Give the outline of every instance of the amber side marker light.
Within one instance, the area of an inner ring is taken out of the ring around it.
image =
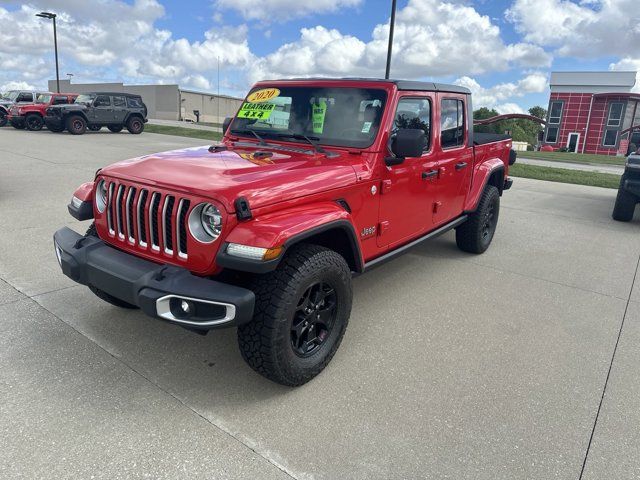
[[[253,260],[262,261],[267,261],[275,259],[281,254],[283,247],[268,248],[257,247],[239,244],[231,243],[227,246],[226,253],[231,256]]]

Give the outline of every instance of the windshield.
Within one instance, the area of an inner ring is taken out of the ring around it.
[[[76,99],[74,103],[79,104],[81,104],[90,105],[93,101],[96,95],[94,94],[80,94]]]
[[[310,87],[261,87],[250,92],[233,122],[230,130],[232,134],[254,137],[253,132],[266,139],[301,140],[305,136],[321,144],[348,147],[365,148],[370,146],[376,138],[386,99],[386,91],[377,89]]]
[[[50,102],[52,95],[48,94],[38,94],[38,95],[36,99],[36,103],[44,104],[48,104]]]
[[[13,101],[16,99],[19,93],[19,91],[13,90],[3,93],[2,94],[2,98],[4,98]]]

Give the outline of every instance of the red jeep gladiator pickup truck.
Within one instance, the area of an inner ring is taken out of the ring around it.
[[[15,129],[24,129],[25,127],[29,130],[38,131],[42,129],[44,125],[44,118],[46,109],[53,105],[69,104],[73,102],[78,95],[70,93],[38,93],[34,103],[16,104],[10,107],[9,111],[8,120]]]
[[[352,305],[352,276],[364,272],[419,243],[454,228],[459,249],[478,254],[488,249],[496,230],[501,193],[512,185],[506,174],[515,157],[509,137],[474,134],[470,91],[458,86],[422,82],[358,79],[304,79],[260,82],[254,86],[234,118],[226,120],[221,145],[173,151],[126,160],[99,170],[94,180],[77,188],[68,207],[77,220],[95,220],[84,236],[64,227],[54,234],[55,251],[64,274],[87,287],[106,302],[125,308],[141,308],[146,314],[199,332],[236,325],[241,355],[255,371],[276,382],[297,387],[316,376],[332,358],[344,336]]]

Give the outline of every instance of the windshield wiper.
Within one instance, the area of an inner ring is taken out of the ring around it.
[[[282,133],[280,134],[275,134],[279,137],[286,137],[295,139],[300,140],[305,140],[313,146],[314,150],[318,153],[326,154],[326,150],[324,150],[321,146],[316,143],[319,139],[318,137],[310,137],[306,135],[302,134],[292,134]]]
[[[267,144],[263,137],[257,134],[254,130],[250,129],[241,129],[239,130],[231,130],[231,133],[247,134],[251,134],[256,137],[259,141],[259,145],[264,146],[268,145]]]

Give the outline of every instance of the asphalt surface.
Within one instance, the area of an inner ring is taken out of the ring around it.
[[[0,129],[0,479],[76,478],[357,479],[631,479],[640,477],[640,278],[636,279],[640,254],[640,214],[628,225],[610,220],[615,190],[518,179],[503,198],[499,228],[490,250],[480,257],[459,252],[450,233],[354,280],[354,308],[344,341],[329,367],[313,381],[297,390],[276,385],[255,374],[240,358],[233,329],[202,336],[108,305],[61,275],[53,252],[52,233],[65,224],[81,231],[88,226],[70,218],[65,208],[76,185],[91,179],[97,168],[127,157],[204,143],[198,140],[148,134],[91,133],[81,136]]]

